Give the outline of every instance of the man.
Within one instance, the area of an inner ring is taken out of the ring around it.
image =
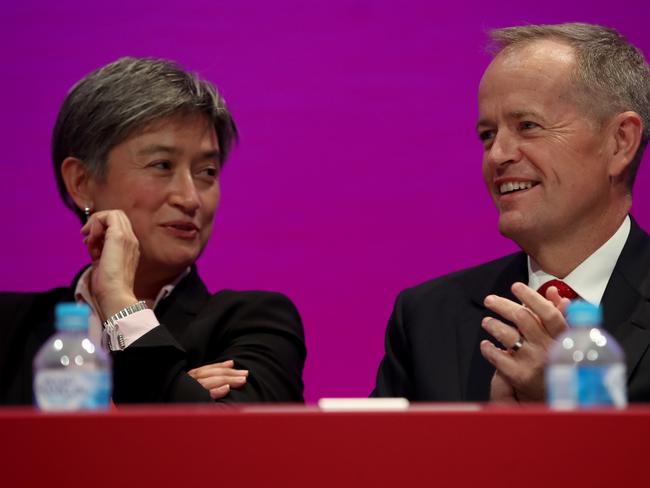
[[[562,312],[569,300],[577,296],[604,307],[604,326],[619,342],[626,353],[629,401],[650,401],[650,249],[650,238],[629,216],[634,178],[650,136],[650,68],[640,52],[613,30],[584,24],[513,27],[492,32],[499,49],[480,82],[478,134],[484,146],[483,176],[499,214],[499,231],[522,247],[522,252],[476,267],[439,278],[400,293],[386,335],[386,353],[379,369],[374,396],[401,396],[420,401],[543,401],[544,397],[543,371],[546,352],[567,327]]]

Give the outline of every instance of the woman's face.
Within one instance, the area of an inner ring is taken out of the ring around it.
[[[140,245],[141,256],[138,272],[175,275],[181,272],[198,258],[207,243],[212,231],[213,219],[220,197],[219,177],[220,161],[219,145],[214,127],[204,115],[187,115],[161,119],[138,131],[110,151],[107,160],[107,175],[104,181],[96,182],[94,186],[94,211],[120,209],[127,214]]]

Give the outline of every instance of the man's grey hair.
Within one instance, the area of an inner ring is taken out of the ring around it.
[[[650,138],[650,68],[642,53],[615,30],[597,25],[578,23],[566,23],[554,25],[534,25],[520,26],[491,30],[490,35],[496,46],[496,52],[519,47],[532,42],[544,39],[551,39],[563,42],[573,47],[576,57],[576,66],[573,77],[578,95],[578,101],[584,105],[603,122],[619,112],[634,111],[640,116],[643,126],[642,136],[640,146],[631,163],[629,171],[628,186],[631,191],[642,156]]]
[[[92,175],[101,180],[106,177],[108,152],[135,132],[160,119],[168,116],[202,114],[213,124],[218,139],[222,165],[238,137],[235,122],[214,85],[184,70],[174,62],[156,59],[124,57],[100,68],[86,76],[72,88],[60,109],[53,133],[52,144],[52,155],[58,189],[65,204],[83,220],[83,212],[76,205],[66,189],[61,172],[62,163],[68,156],[80,159]]]

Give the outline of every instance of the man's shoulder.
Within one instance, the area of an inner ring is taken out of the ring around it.
[[[498,286],[509,286],[517,279],[524,279],[526,267],[526,255],[522,252],[517,252],[479,265],[452,272],[406,289],[400,293],[401,299],[408,303],[414,304],[424,300],[428,302],[435,299],[439,300],[454,297],[470,298],[475,297],[482,300],[484,296],[495,291]]]

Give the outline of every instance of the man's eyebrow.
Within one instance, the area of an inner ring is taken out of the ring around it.
[[[508,113],[508,117],[510,118],[519,119],[531,116],[537,118],[542,118],[541,116],[538,112],[531,110],[528,110],[524,111],[515,111]]]
[[[512,119],[519,120],[528,117],[532,117],[540,119],[544,119],[538,112],[531,110],[527,110],[523,111],[514,111],[507,113],[507,118]],[[476,125],[476,130],[479,131],[482,126],[489,126],[493,125],[492,121],[486,118],[480,118]]]
[[[479,119],[476,125],[476,129],[477,133],[479,131],[481,126],[488,126],[490,125],[490,121],[489,120],[485,118],[480,118],[482,119]]]

